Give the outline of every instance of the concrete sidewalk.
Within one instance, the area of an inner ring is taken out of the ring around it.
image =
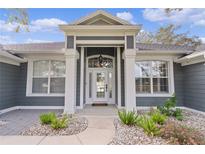
[[[112,139],[114,135],[115,131],[115,129],[113,123],[114,117],[100,116],[85,116],[88,120],[88,128],[84,131],[78,134],[69,136],[0,136],[0,144],[3,145],[95,145],[105,145],[109,143]]]

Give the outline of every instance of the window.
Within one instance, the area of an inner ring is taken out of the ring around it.
[[[99,63],[99,58],[98,57],[96,58],[89,58],[88,63],[88,67],[91,68],[113,68],[113,60],[109,58],[103,57],[103,61],[101,65]]]
[[[169,92],[169,73],[168,66],[169,66],[167,61],[139,61],[141,62],[136,62],[135,69],[136,87],[136,93],[139,94],[168,94]]]
[[[65,63],[64,61],[54,60],[39,60],[33,62],[33,66],[32,85],[32,94],[61,94],[65,92]]]

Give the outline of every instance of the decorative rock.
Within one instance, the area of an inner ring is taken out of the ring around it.
[[[154,137],[149,136],[145,134],[142,128],[135,126],[128,126],[123,124],[117,119],[115,119],[114,122],[115,130],[115,136],[111,142],[109,144],[117,145],[121,144],[130,145],[137,145],[135,144],[141,145],[141,144],[145,145],[150,144],[154,145],[169,144],[169,141],[166,140],[156,136]],[[182,125],[186,125],[186,126],[194,128],[201,131],[201,133],[205,135],[205,115],[187,110],[183,109],[182,111],[184,119],[181,121],[179,121],[172,117],[170,118],[169,119],[174,121]],[[138,110],[138,114],[143,114],[147,113],[148,110]]]
[[[0,127],[7,124],[7,122],[2,120],[0,120]]]
[[[88,122],[86,118],[82,117],[73,117],[73,118],[69,120],[67,128],[59,129],[54,129],[49,125],[43,125],[39,123],[37,124],[35,124],[28,129],[27,129],[19,134],[23,136],[57,136],[72,135],[77,134],[85,130],[88,126]]]

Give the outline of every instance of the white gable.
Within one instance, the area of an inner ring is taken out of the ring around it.
[[[117,17],[110,14],[104,11],[100,10],[99,10],[95,12],[85,17],[84,17],[77,21],[72,24],[76,25],[132,25],[129,22]]]

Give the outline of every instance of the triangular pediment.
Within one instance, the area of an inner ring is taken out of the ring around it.
[[[100,10],[99,10],[95,12],[85,17],[84,17],[73,23],[75,25],[130,25],[130,23],[129,22],[117,17],[110,14],[104,11]]]

